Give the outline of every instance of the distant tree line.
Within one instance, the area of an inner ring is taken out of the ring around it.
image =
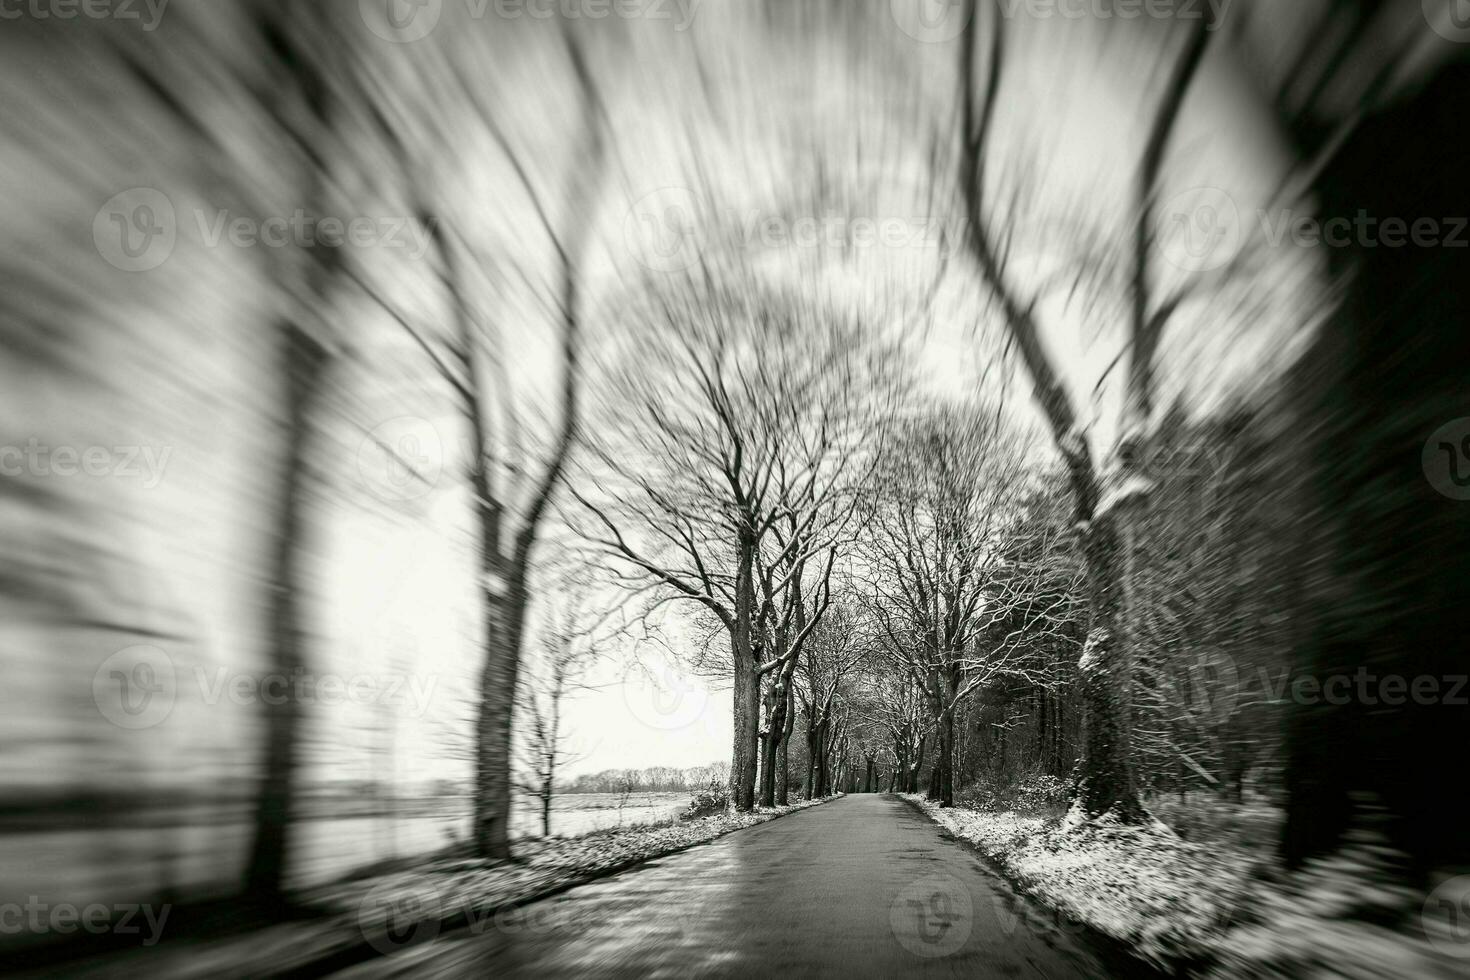
[[[729,764],[722,761],[703,766],[684,768],[655,766],[639,769],[609,769],[594,773],[581,774],[565,783],[559,790],[565,794],[675,792],[692,791],[714,782],[722,784],[729,779]]]

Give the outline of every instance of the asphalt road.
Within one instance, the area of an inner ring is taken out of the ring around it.
[[[532,905],[475,929],[447,935],[339,974],[344,977],[595,977],[786,976],[897,977],[915,975],[1022,978],[1106,977],[1111,974],[1082,936],[1045,915],[982,865],[975,853],[945,837],[932,822],[895,797],[859,794],[750,828]]]

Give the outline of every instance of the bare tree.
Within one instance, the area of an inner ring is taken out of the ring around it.
[[[445,66],[449,81],[509,164],[552,248],[558,268],[557,294],[551,302],[558,332],[556,416],[540,461],[526,460],[522,434],[525,410],[514,405],[509,380],[496,360],[505,337],[496,325],[487,322],[473,294],[471,272],[483,266],[469,239],[434,199],[434,191],[399,126],[378,114],[377,121],[396,158],[404,195],[430,235],[452,324],[447,332],[425,331],[364,275],[355,272],[353,281],[393,317],[456,397],[471,439],[467,471],[476,525],[479,592],[483,606],[476,744],[473,838],[481,855],[494,858],[510,857],[513,717],[535,554],[546,515],[572,453],[577,432],[582,365],[584,301],[581,276],[593,224],[586,216],[594,205],[606,142],[603,113],[579,37],[564,29],[566,53],[581,111],[578,147],[565,169],[565,189],[559,227],[522,156],[504,132],[488,95],[459,59]]]
[[[804,719],[807,754],[807,771],[803,780],[803,792],[807,799],[816,799],[829,794],[833,786],[830,758],[836,733],[840,694],[845,681],[867,656],[855,609],[851,604],[838,603],[827,614],[799,655],[792,689]]]
[[[966,697],[1003,677],[1022,677],[1039,683],[1046,680],[1046,662],[1027,656],[1028,643],[1058,627],[1054,604],[1033,602],[1061,549],[1055,540],[1028,556],[1010,546],[1009,536],[1021,518],[1025,475],[1018,446],[1009,438],[1002,412],[994,407],[977,410],[940,409],[909,424],[894,443],[868,523],[872,532],[863,555],[865,602],[872,615],[881,647],[892,661],[926,696],[935,737],[935,796],[944,807],[954,804],[955,711]]]
[[[546,614],[540,630],[540,656],[527,664],[518,693],[518,699],[524,775],[518,786],[521,792],[537,801],[540,809],[543,836],[550,838],[552,809],[558,775],[563,767],[578,760],[569,745],[570,734],[565,728],[563,710],[568,699],[585,686],[588,672],[597,659],[598,650],[593,638],[580,621],[578,604],[573,600]]]
[[[854,483],[859,484],[878,413],[868,408],[889,389],[879,381],[889,372],[855,320],[839,311],[817,308],[798,294],[760,288],[745,279],[723,285],[705,265],[702,282],[690,278],[652,290],[633,315],[641,320],[609,381],[603,438],[596,441],[596,490],[577,494],[589,518],[585,536],[619,565],[619,581],[635,593],[698,604],[723,630],[734,701],[731,790],[737,808],[750,810],[756,803],[762,679],[770,675],[773,689],[789,685],[791,665],[828,601],[827,580],[837,547],[850,532]],[[808,594],[805,578],[820,566],[824,570]]]
[[[1085,541],[1091,626],[1080,663],[1084,709],[1084,744],[1076,798],[1080,816],[1093,817],[1112,811],[1120,820],[1139,821],[1147,816],[1135,789],[1131,767],[1130,646],[1127,634],[1124,559],[1131,547],[1136,517],[1146,505],[1150,485],[1135,466],[1137,445],[1145,437],[1153,406],[1154,359],[1161,333],[1188,293],[1178,293],[1159,303],[1153,297],[1149,263],[1154,246],[1154,199],[1164,156],[1185,97],[1204,57],[1212,23],[1202,18],[1184,43],[1147,138],[1137,176],[1128,347],[1129,367],[1122,435],[1111,466],[1100,466],[1065,386],[1044,347],[1035,312],[1039,296],[1026,297],[1007,275],[1007,234],[993,227],[986,191],[986,158],[1003,76],[1005,47],[1004,18],[996,5],[982,91],[978,94],[980,11],[972,8],[960,49],[959,71],[961,131],[957,177],[966,219],[965,245],[979,267],[1031,378],[1035,396],[1067,468],[1073,492],[1075,517]]]

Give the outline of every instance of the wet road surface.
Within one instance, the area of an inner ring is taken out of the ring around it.
[[[945,838],[933,823],[897,798],[862,794],[848,797],[750,828],[504,915],[473,929],[450,934],[346,971],[339,977],[554,977],[827,976],[1104,977],[1112,975],[1083,939],[1016,894],[967,848]]]

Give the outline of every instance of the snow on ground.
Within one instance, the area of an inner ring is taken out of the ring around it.
[[[1046,906],[1127,945],[1139,957],[1166,970],[1219,978],[1343,978],[1380,980],[1387,977],[1441,978],[1470,977],[1470,945],[1436,947],[1422,939],[1421,927],[1432,933],[1443,923],[1419,918],[1422,898],[1384,886],[1384,865],[1395,858],[1365,835],[1336,856],[1313,863],[1292,877],[1273,870],[1271,836],[1250,825],[1224,836],[1190,843],[1166,828],[1127,827],[1104,817],[1064,834],[1056,816],[964,807],[942,808],[918,794],[904,797],[952,834],[975,845],[1012,881]]]
[[[974,844],[1017,884],[1050,907],[1132,947],[1142,957],[1160,966],[1195,955],[1213,937],[1223,934],[1247,890],[1252,861],[1248,853],[1187,842],[1164,830],[1123,826],[1108,820],[1096,821],[1065,835],[1052,819],[1039,815],[940,807],[916,794],[907,799],[956,836]]]

